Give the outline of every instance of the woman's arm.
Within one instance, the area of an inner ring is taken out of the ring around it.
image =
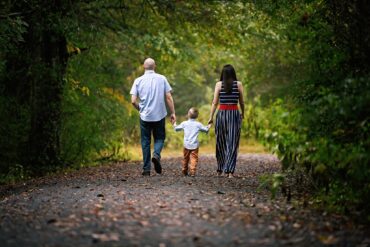
[[[209,124],[213,123],[213,120],[214,114],[219,102],[219,94],[221,87],[221,82],[217,82],[215,86],[214,97],[212,102],[211,109],[210,117],[208,123]]]
[[[238,82],[239,98],[239,102],[241,110],[241,116],[243,120],[244,118],[244,100],[243,96],[244,90],[243,86],[241,82]]]

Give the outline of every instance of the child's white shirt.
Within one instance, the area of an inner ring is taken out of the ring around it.
[[[195,149],[199,147],[198,136],[200,131],[203,132],[208,133],[209,129],[209,127],[202,124],[194,119],[190,119],[188,120],[183,122],[179,125],[174,124],[176,125],[174,127],[175,131],[179,131],[184,130],[184,147],[191,150]]]

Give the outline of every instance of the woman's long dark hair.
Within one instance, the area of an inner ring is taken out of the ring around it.
[[[234,81],[237,81],[236,73],[234,68],[232,65],[228,64],[224,66],[221,73],[220,81],[224,82],[223,83],[225,92],[229,94],[232,92],[232,86]]]

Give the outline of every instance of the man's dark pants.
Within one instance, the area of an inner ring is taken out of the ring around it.
[[[157,158],[159,160],[161,156],[160,155],[162,149],[164,144],[165,136],[165,118],[164,118],[159,121],[154,122],[150,122],[144,121],[140,119],[141,139],[141,143],[144,163],[143,168],[144,171],[149,171],[150,173],[151,167],[151,152],[150,148],[151,140],[151,136],[153,133],[154,143],[154,149],[153,156]]]

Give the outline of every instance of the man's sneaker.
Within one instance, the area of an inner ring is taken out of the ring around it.
[[[150,176],[150,171],[143,171],[142,174],[144,176]]]
[[[157,156],[153,156],[152,159],[152,161],[154,165],[155,171],[159,174],[163,173],[162,172],[162,169],[160,161],[158,157]]]

